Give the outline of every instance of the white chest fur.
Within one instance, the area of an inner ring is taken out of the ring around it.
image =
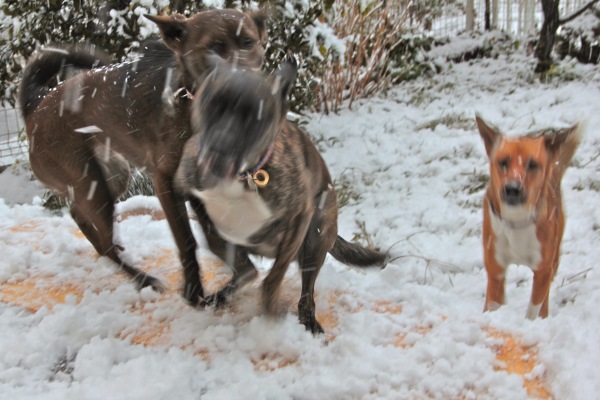
[[[506,268],[509,264],[528,265],[532,270],[536,270],[539,262],[541,261],[541,246],[537,238],[536,231],[536,224],[532,221],[528,223],[526,214],[523,213],[524,218],[520,219],[521,223],[513,223],[502,220],[494,213],[488,209],[490,215],[492,228],[496,237],[495,246],[495,256],[497,263]],[[515,209],[513,210],[506,210],[513,215],[521,213]]]
[[[207,212],[219,233],[223,238],[235,244],[242,245],[248,245],[248,239],[268,222],[273,215],[267,205],[256,192],[247,190],[241,181],[232,181],[223,183],[213,188],[203,191],[193,190],[191,193],[202,200]]]

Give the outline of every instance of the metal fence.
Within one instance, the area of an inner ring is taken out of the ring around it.
[[[503,31],[521,37],[536,34],[539,30],[543,21],[543,16],[541,8],[541,2],[534,0],[489,0],[490,8],[490,28]],[[464,31],[483,31],[485,27],[485,0],[447,0],[440,13],[434,20],[431,29],[436,36],[453,36]],[[586,4],[588,0],[562,0],[559,6],[559,14],[563,17],[569,16]]]
[[[12,164],[15,160],[24,158],[27,153],[27,143],[24,137],[24,125],[21,117],[20,110],[9,108],[0,108],[0,168],[4,166]]]

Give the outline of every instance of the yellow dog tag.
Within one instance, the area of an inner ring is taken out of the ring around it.
[[[257,187],[262,188],[266,187],[269,181],[269,176],[268,172],[262,169],[260,169],[253,173],[252,177]]]

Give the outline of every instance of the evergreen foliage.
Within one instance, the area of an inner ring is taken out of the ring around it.
[[[159,13],[167,11],[179,1],[157,0],[152,2],[141,0],[111,0],[105,1],[83,0],[0,0],[0,62],[7,67],[0,72],[0,99],[14,106],[15,96],[19,77],[27,59],[36,49],[44,45],[62,42],[68,43],[85,42],[93,43],[115,57],[116,61],[122,61],[131,52],[139,48],[139,40],[157,31],[155,27],[142,16],[146,13]]]

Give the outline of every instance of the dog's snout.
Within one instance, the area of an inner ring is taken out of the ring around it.
[[[207,157],[204,163],[204,173],[208,173],[212,175],[217,178],[224,179],[232,179],[235,169],[234,160],[226,155],[216,152]]]
[[[504,187],[502,193],[502,198],[505,203],[509,205],[518,205],[524,203],[525,199],[525,194],[524,190],[522,186],[519,182],[512,181],[507,183]]]

